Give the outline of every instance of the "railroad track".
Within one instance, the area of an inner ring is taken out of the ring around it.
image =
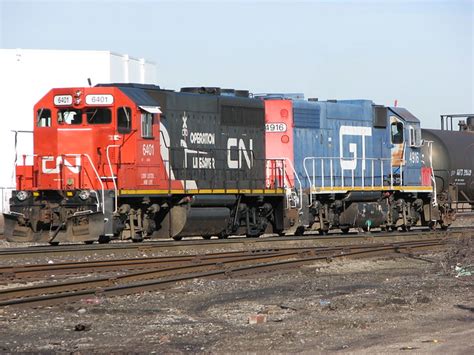
[[[281,248],[292,246],[323,246],[338,243],[358,243],[371,241],[376,242],[404,241],[446,237],[460,237],[474,232],[474,228],[455,228],[445,231],[414,230],[409,232],[397,233],[378,232],[372,233],[363,233],[346,235],[332,234],[324,236],[314,235],[275,237],[247,238],[239,237],[222,240],[207,240],[195,239],[176,242],[171,240],[165,240],[149,241],[141,243],[120,242],[116,243],[87,245],[79,244],[52,246],[41,245],[25,247],[0,249],[0,263],[8,261],[13,262],[27,258],[36,258],[40,256],[46,256],[50,258],[56,258],[96,254],[97,256],[111,254],[116,255],[130,253],[140,254],[167,251],[202,251],[222,248],[231,250]]]
[[[76,301],[86,297],[95,296],[103,297],[129,294],[165,288],[180,282],[196,278],[213,277],[231,277],[297,267],[308,263],[345,257],[363,257],[379,255],[390,253],[403,253],[410,254],[414,251],[443,247],[447,242],[447,238],[434,238],[400,242],[360,244],[321,248],[293,248],[251,252],[245,251],[230,253],[219,253],[200,256],[186,256],[162,258],[147,258],[133,262],[129,259],[102,262],[101,266],[97,263],[86,262],[82,272],[91,272],[86,268],[115,268],[121,270],[121,274],[117,275],[89,278],[63,282],[43,283],[31,286],[4,289],[0,290],[0,306],[24,305],[31,306],[37,306]],[[24,275],[35,275],[31,273],[39,272],[46,276],[50,272],[60,272],[62,266],[67,273],[73,269],[78,270],[80,263],[65,263],[56,265],[49,265],[27,266]],[[132,265],[146,264],[147,270],[122,272],[121,264],[128,266]]]

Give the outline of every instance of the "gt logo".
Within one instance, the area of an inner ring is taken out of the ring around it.
[[[362,140],[361,149],[362,170],[364,171],[366,163],[365,160],[366,156],[365,137],[372,136],[372,131],[371,127],[351,126],[341,126],[339,133],[340,155],[341,169],[346,170],[355,170],[357,166],[358,152],[358,145],[355,143],[349,143],[348,149],[350,157],[344,157],[344,136],[360,136]]]
[[[61,156],[57,156],[55,160],[53,156],[46,156],[42,158],[42,172],[45,174],[59,174],[61,165],[62,164],[70,171],[75,174],[79,174],[81,165],[81,156],[75,156],[74,159],[75,159],[74,166],[72,163]],[[48,162],[55,162],[55,165],[51,166]]]

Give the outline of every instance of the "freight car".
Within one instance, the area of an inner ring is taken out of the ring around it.
[[[454,115],[441,115],[441,129],[422,129],[422,136],[425,143],[422,155],[428,157],[431,149],[432,157],[432,162],[434,177],[434,186],[437,197],[436,197],[440,204],[445,204],[453,216],[456,210],[473,210],[474,204],[474,115],[464,114],[458,114]],[[453,121],[458,123],[456,128]]]
[[[55,244],[64,241],[107,241],[113,238],[129,238],[138,241],[148,236],[180,238],[193,235],[226,237],[231,234],[242,234],[252,237],[268,232],[280,233],[283,229],[283,212],[285,197],[283,186],[278,184],[279,177],[273,173],[272,183],[267,184],[266,174],[279,164],[265,159],[264,105],[261,100],[249,98],[248,92],[213,88],[187,88],[179,92],[164,90],[152,85],[112,84],[86,88],[53,89],[35,105],[34,157],[24,157],[16,170],[17,186],[10,203],[10,212],[5,215],[5,235],[8,240],[23,241],[48,241]]]
[[[53,89],[35,105],[34,156],[21,158],[16,170],[17,188],[10,201],[10,212],[5,215],[5,237],[12,241],[45,241],[56,243],[63,241],[106,242],[113,238],[129,238],[137,242],[146,237],[170,237],[176,239],[195,235],[225,238],[230,235],[258,236],[264,233],[303,233],[306,229],[324,233],[336,228],[346,232],[353,227],[368,230],[372,228],[395,229],[449,224],[449,210],[437,203],[430,160],[423,159],[419,120],[403,108],[379,106],[368,100],[318,101],[314,99],[305,100],[303,95],[268,94],[252,96],[246,91],[211,88],[185,88],[177,92],[151,85],[129,84],[107,84],[89,88]]]

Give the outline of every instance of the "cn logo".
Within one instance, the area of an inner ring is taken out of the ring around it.
[[[79,156],[71,157],[71,159],[74,159],[74,164],[67,160],[61,156],[56,157],[56,159],[52,156],[46,156],[42,158],[42,172],[45,174],[59,174],[61,165],[62,164],[70,171],[75,174],[79,174],[80,169],[81,165],[81,157]],[[49,162],[53,162],[52,164]]]
[[[251,169],[253,165],[253,141],[251,138],[249,141],[249,147],[248,150],[243,139],[229,138],[227,142],[227,164],[230,169],[239,169],[243,167],[243,160],[249,169]],[[238,150],[238,158],[233,157],[231,153],[236,150]]]

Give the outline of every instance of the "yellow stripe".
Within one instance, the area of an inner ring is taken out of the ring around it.
[[[284,189],[279,188],[277,189],[191,189],[187,190],[179,189],[181,190],[174,189],[170,190],[158,189],[136,190],[138,189],[130,190],[120,190],[118,195],[157,195],[180,194],[189,194],[193,195],[198,194],[284,194]]]
[[[430,192],[434,189],[430,186],[392,186],[394,187],[388,186],[373,186],[375,187],[369,186],[365,187],[357,186],[352,187],[346,186],[348,187],[341,187],[340,186],[336,187],[312,188],[311,191],[313,193],[339,192],[354,191],[406,191],[415,192],[413,191]]]

